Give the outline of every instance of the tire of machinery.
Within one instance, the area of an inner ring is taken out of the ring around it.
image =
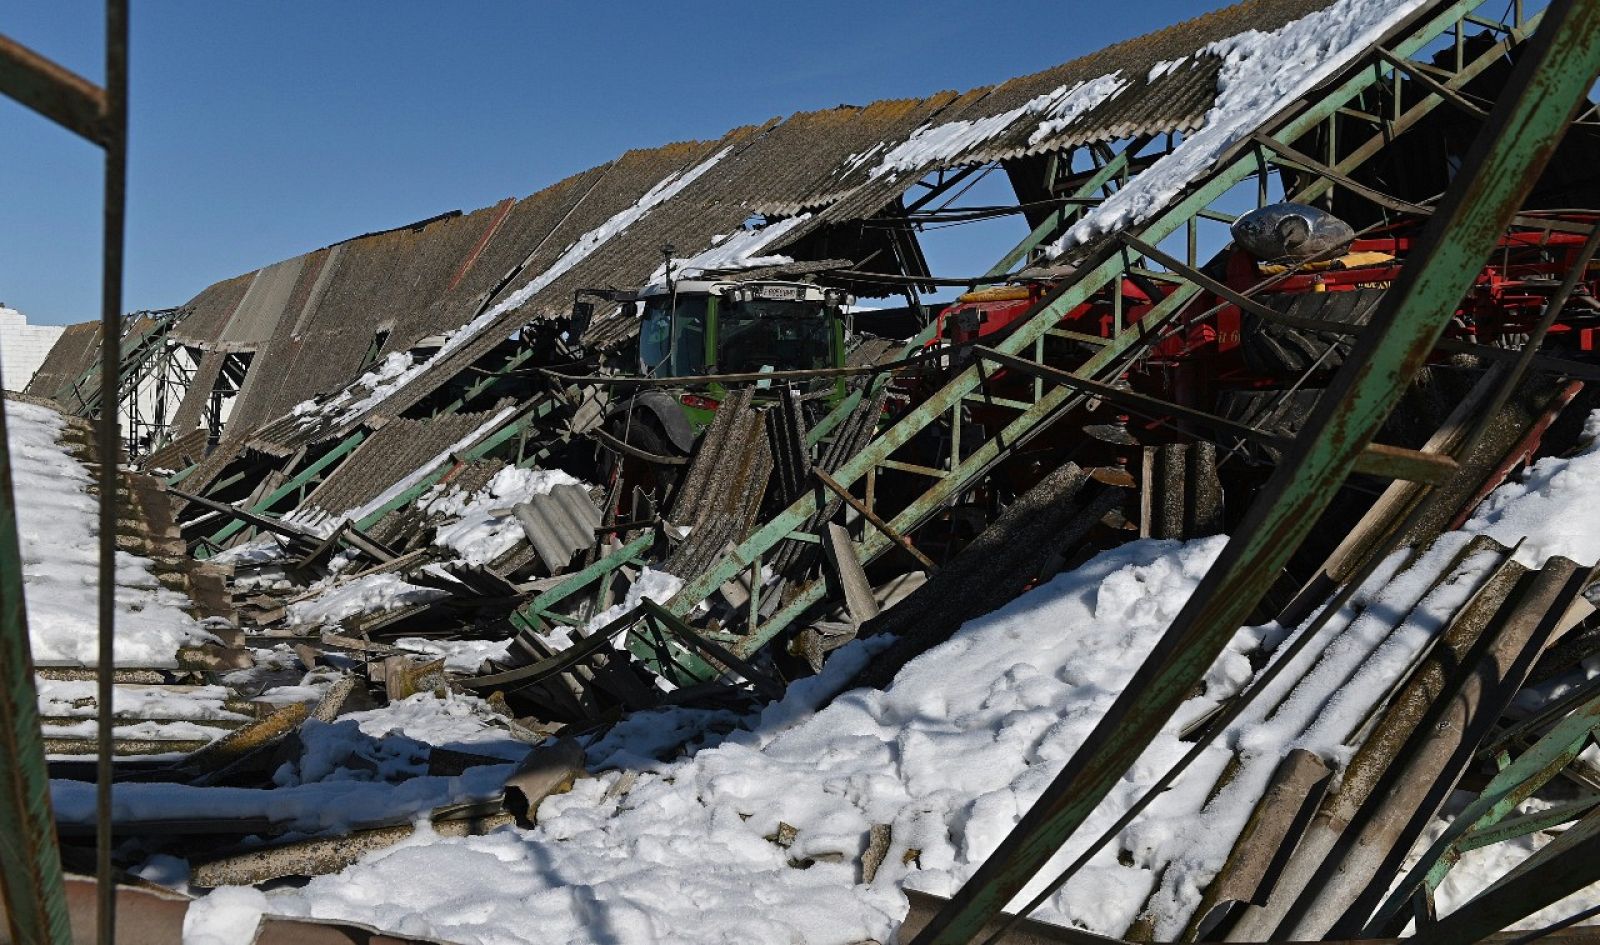
[[[1240,346],[1247,365],[1256,373],[1292,380],[1316,366],[1318,371],[1334,371],[1344,363],[1350,339],[1342,333],[1317,331],[1270,322],[1251,312],[1244,312],[1241,321]],[[1267,296],[1262,299],[1268,307],[1291,317],[1348,326],[1365,325],[1382,293],[1383,289],[1360,289],[1347,292]]]
[[[1217,410],[1219,416],[1286,439],[1292,439],[1298,435],[1322,394],[1322,389],[1304,388],[1286,396],[1283,390],[1239,390],[1225,392],[1218,397]],[[1275,462],[1281,460],[1282,450],[1274,446],[1257,442],[1248,442],[1241,447],[1246,456],[1260,461]]]

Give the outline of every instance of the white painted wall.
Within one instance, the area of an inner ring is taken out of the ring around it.
[[[63,330],[63,326],[29,325],[22,312],[0,305],[0,380],[6,390],[21,391],[42,364]]]

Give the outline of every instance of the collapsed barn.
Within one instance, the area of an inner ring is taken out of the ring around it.
[[[973,941],[1025,890],[1029,912],[1125,940],[1290,941],[1418,936],[1472,942],[1599,880],[1600,774],[1585,757],[1600,693],[1584,666],[1598,652],[1594,560],[1575,561],[1471,522],[1497,489],[1542,457],[1585,455],[1600,375],[1600,118],[1591,102],[1600,4],[1248,0],[1041,73],[966,92],[804,113],[706,141],[635,151],[521,199],[354,238],[211,285],[186,304],[125,319],[114,397],[98,375],[99,326],[69,328],[27,391],[70,417],[119,416],[142,546],[207,621],[170,660],[118,665],[118,684],[204,700],[184,718],[132,715],[113,747],[128,806],[113,814],[124,868],[160,853],[188,859],[196,888],[332,874],[411,836],[416,808],[380,807],[316,830],[277,779],[312,753],[320,722],[437,692],[479,696],[528,757],[508,781],[505,757],[435,748],[411,776],[458,778],[466,794],[430,797],[424,813],[444,837],[538,823],[542,799],[587,771],[607,733],[650,714],[691,709],[653,749],[663,759],[814,684],[888,690],[970,624],[1039,588],[1160,540],[1232,535],[1180,609],[1162,615],[1053,783],[1018,798],[1005,835],[913,901],[900,941]],[[873,822],[853,850],[808,847],[807,824],[776,823],[768,840],[798,869],[835,854],[907,888],[935,851],[904,824]],[[928,227],[1007,213],[1031,230],[980,275],[931,273],[919,241]],[[93,704],[62,709],[62,685],[94,675],[83,658],[39,659],[53,776],[83,780]],[[1480,895],[1437,917],[1434,894],[1469,850],[1566,827]],[[1182,793],[1219,840],[1197,852],[1146,856],[1132,840],[1186,769]],[[1101,854],[1140,874],[1134,902],[1097,913],[1073,879]],[[257,788],[265,800],[174,812],[146,787]],[[1160,737],[1173,762],[1109,815],[1095,807]],[[74,862],[95,812],[71,786],[56,790],[63,853]],[[1014,205],[967,208],[959,196],[986,174],[1010,182]],[[1105,939],[1014,919],[1009,941]],[[1283,752],[1250,752],[1237,739],[1248,727],[1281,732]],[[1433,819],[1461,792],[1473,795],[1442,830]],[[1071,625],[1035,645],[1072,652]],[[925,298],[952,283],[965,291],[947,306]]]

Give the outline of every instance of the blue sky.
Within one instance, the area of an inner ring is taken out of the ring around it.
[[[179,305],[209,283],[359,233],[523,195],[634,147],[718,136],[729,128],[801,110],[987,84],[1047,67],[1222,4],[1142,0],[1112,8],[1079,0],[715,2],[585,4],[498,0],[471,3],[134,0],[127,308]],[[100,157],[96,149],[6,99],[0,99],[0,299],[42,324],[96,318],[99,272]],[[0,31],[97,81],[102,77],[102,7],[86,0],[0,6]],[[1011,243],[1013,220],[929,239],[934,269],[959,276],[982,270]]]

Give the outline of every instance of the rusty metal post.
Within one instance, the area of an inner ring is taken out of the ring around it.
[[[1424,233],[1420,247],[1330,387],[1302,437],[1280,465],[1236,535],[1152,653],[1062,772],[979,870],[916,939],[914,945],[953,945],[970,941],[1068,840],[1145,748],[1213,662],[1312,527],[1427,357],[1477,272],[1559,144],[1561,135],[1600,69],[1600,0],[1555,0],[1463,167],[1462,174]]]
[[[128,0],[106,0],[106,86],[103,142],[104,158],[103,247],[101,332],[101,402],[98,436],[100,482],[98,614],[99,627],[97,679],[98,729],[96,850],[98,887],[97,940],[103,945],[111,945],[115,939],[116,888],[111,858],[113,839],[111,826],[115,609],[115,571],[118,471],[120,440],[116,398],[121,365],[121,321],[126,190],[128,56]]]

